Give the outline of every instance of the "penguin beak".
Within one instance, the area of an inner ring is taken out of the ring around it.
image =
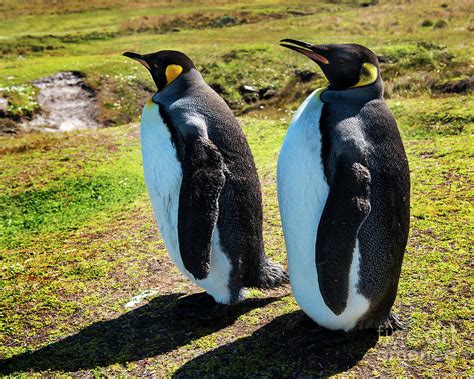
[[[305,42],[292,39],[284,39],[280,41],[280,45],[298,52],[308,57],[317,63],[326,64],[330,63],[328,59],[321,54],[323,52],[316,45],[312,45]],[[291,45],[287,43],[293,44]]]
[[[149,70],[151,70],[151,68],[149,64],[148,64],[143,56],[139,54],[131,52],[126,52],[121,55],[131,58],[139,62],[143,65]]]

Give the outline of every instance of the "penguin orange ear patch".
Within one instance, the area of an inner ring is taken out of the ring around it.
[[[172,64],[174,65],[169,65],[166,67],[165,74],[167,82],[167,86],[168,85],[172,82],[180,75],[183,70],[183,67],[179,65],[176,65]]]
[[[356,85],[353,86],[353,88],[368,85],[373,83],[377,80],[378,72],[377,68],[375,65],[368,63],[363,63],[359,81]]]

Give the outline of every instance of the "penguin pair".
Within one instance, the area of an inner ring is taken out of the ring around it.
[[[382,98],[382,85],[377,58],[370,50],[358,45],[311,45],[293,40],[283,40],[294,44],[283,45],[306,55],[319,64],[330,83],[328,88],[315,91],[299,108],[292,121],[278,160],[278,195],[289,264],[290,279],[295,298],[305,313],[320,325],[330,329],[350,330],[376,327],[397,319],[390,313],[395,297],[408,230],[409,206],[409,182],[407,161],[395,121]],[[251,151],[236,119],[224,101],[206,84],[190,59],[176,50],[144,55],[129,53],[123,54],[142,63],[150,72],[159,90],[144,107],[141,124],[141,141],[145,180],[159,228],[170,257],[183,274],[207,292],[192,297],[192,303],[211,303],[215,312],[225,304],[233,304],[243,299],[246,287],[271,288],[286,282],[288,278],[282,268],[271,263],[264,254],[262,234],[262,203],[260,186]]]

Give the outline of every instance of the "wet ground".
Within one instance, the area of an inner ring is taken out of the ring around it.
[[[101,126],[96,120],[98,111],[96,104],[94,92],[85,84],[82,77],[79,73],[71,72],[61,72],[51,76],[37,80],[33,84],[40,88],[40,92],[38,96],[38,102],[42,110],[42,112],[34,116],[32,120],[23,121],[19,126],[25,130],[33,130],[54,132],[57,131],[70,131],[84,129],[95,129]]]

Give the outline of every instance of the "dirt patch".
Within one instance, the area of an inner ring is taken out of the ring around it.
[[[40,90],[37,100],[41,108],[41,112],[36,115],[30,120],[23,121],[20,125],[21,129],[28,131],[32,130],[53,132],[56,131],[70,131],[82,129],[95,129],[101,126],[96,120],[98,113],[94,91],[86,85],[80,73],[76,72],[61,72],[54,75],[33,82]]]

